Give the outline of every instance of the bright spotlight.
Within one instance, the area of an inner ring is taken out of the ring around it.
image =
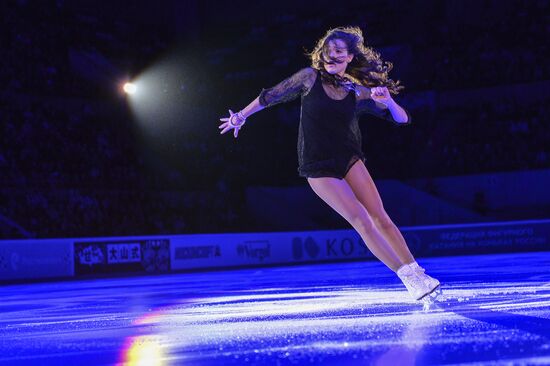
[[[134,94],[136,91],[136,86],[134,84],[130,83],[125,83],[123,87],[123,90],[128,94]]]

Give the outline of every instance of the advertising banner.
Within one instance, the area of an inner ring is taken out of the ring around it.
[[[173,239],[172,248],[172,270],[178,270],[192,268],[224,267],[226,266],[294,263],[333,260],[341,260],[373,257],[358,235],[352,230],[331,231],[274,233],[218,234],[210,235],[206,234],[181,236]]]
[[[132,237],[77,239],[15,240],[0,241],[0,280],[35,279],[81,275],[129,272],[158,273],[188,269],[306,263],[363,259],[376,259],[355,230],[333,230],[327,231],[283,232],[273,233],[194,234],[164,237]],[[410,250],[416,258],[422,257],[550,250],[550,220],[531,220],[527,221],[407,227],[399,228]]]
[[[67,239],[52,240],[28,240],[0,241],[0,280],[33,279],[73,276],[73,252],[72,241]]]
[[[550,250],[550,220],[525,221],[485,224],[453,225],[444,225],[420,227],[415,227],[407,229],[401,229],[413,254],[424,256],[437,256],[500,253],[519,251],[543,251]]]
[[[74,253],[75,275],[86,274],[120,272],[147,272],[151,273],[160,272],[167,272],[170,268],[170,239],[166,238],[144,238],[130,239],[120,238],[106,239],[101,238],[97,239],[78,241],[74,242]]]

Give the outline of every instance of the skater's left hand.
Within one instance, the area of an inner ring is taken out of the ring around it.
[[[383,86],[384,87],[374,87],[370,89],[371,95],[371,99],[376,102],[380,103],[386,106],[388,106],[393,100],[391,96],[387,87]]]

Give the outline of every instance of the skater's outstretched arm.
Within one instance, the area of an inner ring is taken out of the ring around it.
[[[219,119],[223,122],[218,128],[223,130],[221,130],[220,134],[223,134],[232,129],[234,129],[234,137],[237,138],[238,136],[238,132],[245,122],[248,117],[253,114],[265,108],[266,107],[260,104],[259,97],[256,97],[250,104],[239,112],[235,113],[229,108],[229,117]]]
[[[300,70],[271,88],[263,89],[258,96],[250,104],[240,111],[235,113],[229,109],[230,116],[225,118],[219,118],[223,122],[219,127],[222,131],[219,133],[223,134],[234,128],[234,137],[236,138],[240,129],[244,124],[247,118],[253,114],[265,108],[281,103],[290,101],[295,99],[299,96],[308,91],[312,86],[316,76],[316,70],[310,67],[307,67]]]
[[[410,113],[405,109],[396,103],[390,95],[389,90],[385,87],[377,87],[369,88],[362,86],[358,86],[360,93],[357,99],[356,111],[358,115],[363,113],[367,113],[392,122],[398,125],[407,125],[411,124],[412,120]]]

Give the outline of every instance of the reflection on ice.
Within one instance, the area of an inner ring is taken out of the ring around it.
[[[426,308],[423,303],[411,300],[406,290],[393,273],[377,262],[328,264],[112,279],[3,286],[0,319],[0,365],[151,365],[380,365],[472,363],[501,361],[518,364],[550,363],[550,275],[548,268],[550,253],[516,253],[510,255],[440,258],[425,259],[422,264],[442,282],[442,294]]]
[[[404,366],[415,365],[416,363],[417,354],[427,341],[430,334],[434,332],[436,328],[437,323],[431,323],[429,327],[422,321],[422,317],[414,315],[419,315],[421,311],[413,311],[412,316],[408,319],[406,327],[401,336],[394,346],[391,346],[386,352],[379,356],[374,361],[374,365],[378,366],[387,365],[399,365]],[[424,313],[426,306],[424,304]]]
[[[163,361],[164,358],[160,338],[159,336],[152,336],[147,335],[143,336],[131,337],[128,341],[128,347],[123,348],[121,365],[126,366],[165,366],[168,364]]]

